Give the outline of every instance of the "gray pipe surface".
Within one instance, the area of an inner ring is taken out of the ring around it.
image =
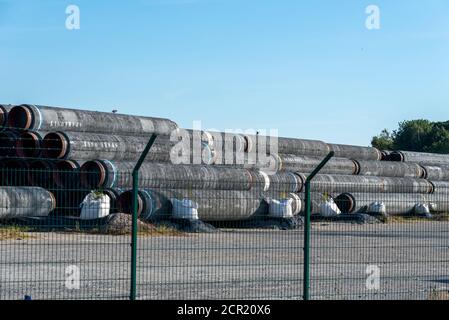
[[[252,186],[252,177],[249,171],[245,169],[233,168],[221,166],[195,165],[180,165],[153,163],[144,162],[141,167],[139,174],[139,186],[143,188],[189,189],[199,189],[250,190]],[[113,162],[106,160],[95,160],[93,161],[87,161],[81,168],[81,177],[82,185],[88,188],[132,187],[132,178],[131,174],[136,162]]]
[[[449,182],[447,181],[435,181],[433,180],[429,182],[433,185],[433,193],[436,194],[449,194]]]
[[[12,128],[16,128],[28,130],[59,131],[93,132],[98,133],[141,135],[148,136],[153,133],[164,135],[170,135],[173,130],[177,129],[177,124],[170,120],[160,118],[136,116],[103,112],[92,111],[23,104],[25,105],[16,106],[11,109],[8,116],[8,126]]]
[[[0,187],[0,219],[6,219],[26,217],[38,217],[47,216],[56,206],[56,202],[53,194],[43,188],[35,187]]]
[[[305,173],[311,173],[321,162],[324,158],[316,157],[301,156],[289,154],[279,154],[281,161],[281,169],[285,171],[293,171]],[[326,164],[320,172],[326,174],[337,174],[352,175],[358,173],[358,168],[356,163],[352,160],[347,159],[343,158],[334,157]]]
[[[87,160],[96,159],[107,159],[111,161],[137,161],[140,157],[148,142],[149,138],[142,136],[136,136],[114,135],[90,133],[78,132],[50,132],[43,138],[43,156],[47,158],[60,159],[68,159],[66,158]],[[149,162],[166,162],[177,161],[178,157],[177,151],[174,147],[176,143],[169,140],[169,136],[158,136],[153,145],[145,160]],[[195,155],[192,150],[183,150],[191,156],[181,160],[189,163],[197,163],[201,164],[203,160],[207,164],[213,162],[213,156],[207,144],[202,143],[198,152]],[[179,157],[185,154],[180,152]]]
[[[418,163],[422,165],[449,165],[449,155],[447,154],[421,153],[423,152],[399,151],[395,151],[390,154],[390,161],[396,161],[409,162]]]
[[[420,165],[413,163],[390,162],[386,161],[369,161],[355,160],[359,169],[358,175],[363,175],[371,176],[388,177],[399,177],[420,178],[424,178],[424,171]]]
[[[349,192],[383,193],[433,193],[433,185],[428,181],[424,179],[408,178],[397,178],[387,177],[365,176],[337,175],[323,174],[318,174],[311,183],[311,191],[318,192],[338,193]],[[307,177],[303,174],[297,173],[304,179]]]
[[[304,181],[302,177],[292,172],[280,172],[272,175],[268,175],[269,179],[269,191],[278,192],[291,192],[293,193],[300,192],[303,188]]]
[[[247,152],[251,153],[273,153],[273,147],[277,144],[277,148],[275,148],[274,153],[281,154],[289,154],[324,157],[329,153],[329,146],[325,143],[321,141],[315,140],[300,139],[281,137],[275,137],[256,135],[245,135],[247,142]]]
[[[328,144],[330,151],[334,151],[336,157],[346,158],[358,160],[368,160],[377,161],[381,160],[382,156],[381,152],[377,149],[373,147],[368,147],[348,145],[338,144]]]
[[[261,204],[261,200],[252,193],[247,191],[227,190],[172,190],[150,189],[140,189],[138,195],[138,211],[140,219],[145,220],[151,220],[170,216],[172,211],[171,199],[183,200],[184,199],[192,200],[198,204],[198,215],[200,220],[207,221],[232,221],[248,219],[256,213]],[[126,213],[131,213],[132,197],[132,190],[124,192],[120,197],[118,202],[120,210]]]
[[[433,181],[449,181],[449,168],[448,168],[441,166],[429,166],[423,165],[422,168],[423,168],[424,176],[427,179]]]

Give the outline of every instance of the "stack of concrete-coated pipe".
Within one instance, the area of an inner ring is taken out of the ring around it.
[[[384,202],[392,214],[409,213],[412,205],[425,200],[442,210],[446,208],[444,198],[449,195],[449,155],[441,155],[401,151],[382,151],[372,147],[332,144],[321,141],[283,137],[279,138],[256,134],[201,131],[179,128],[173,120],[110,113],[32,105],[0,105],[0,186],[42,187],[52,192],[58,208],[52,213],[78,215],[80,203],[88,192],[98,189],[110,196],[112,209],[128,211],[131,206],[129,190],[132,186],[132,172],[152,133],[159,135],[141,167],[139,175],[139,210],[142,218],[148,219],[170,212],[170,199],[189,199],[198,203],[200,218],[208,221],[225,220],[239,220],[268,213],[267,207],[272,199],[292,199],[295,215],[304,209],[304,185],[307,177],[331,150],[335,155],[312,181],[312,211],[318,214],[322,203],[331,195],[350,194],[354,205],[344,207],[342,211],[355,212],[371,202]]]
[[[36,187],[0,187],[0,219],[16,218],[34,216],[47,216],[51,211],[55,209],[56,203],[55,199],[52,193],[42,188]]]

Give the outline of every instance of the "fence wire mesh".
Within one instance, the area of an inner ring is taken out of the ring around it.
[[[305,180],[308,174],[320,160],[311,159],[304,174],[298,167],[308,161],[307,157],[283,156],[283,168],[272,175],[252,167],[233,165],[167,165],[167,149],[156,147],[155,152],[144,162],[139,175],[137,205],[138,222],[137,237],[136,292],[139,299],[303,299]],[[42,139],[5,130],[1,132],[0,165],[0,299],[22,299],[27,296],[36,299],[129,299],[131,289],[131,234],[133,205],[132,174],[136,161],[110,160],[67,160],[61,153],[70,149],[58,135],[46,135],[45,146]],[[447,299],[448,285],[449,182],[448,175],[432,175],[432,168],[413,164],[394,165],[386,162],[380,166],[384,175],[362,169],[373,164],[345,159],[334,159],[311,183],[310,298],[316,299]],[[71,146],[82,159],[93,159],[98,146],[96,141]],[[406,171],[385,170],[389,165]]]
[[[332,183],[313,183],[312,189],[323,191],[319,193],[312,193],[313,204],[312,209],[311,246],[311,281],[311,299],[348,299],[352,300],[385,299],[411,299],[415,300],[446,299],[448,290],[449,242],[448,189],[423,179],[404,179],[402,185],[398,184],[392,185],[388,179],[380,179],[376,184]],[[322,197],[332,199],[336,207],[328,206],[329,215],[324,217],[321,213]],[[333,210],[341,211],[340,215],[332,216]]]

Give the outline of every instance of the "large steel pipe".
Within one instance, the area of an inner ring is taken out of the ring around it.
[[[365,212],[369,205],[375,202],[380,202],[385,205],[387,214],[405,214],[412,213],[417,204],[428,204],[429,195],[421,194],[397,193],[392,194],[384,193],[344,193],[336,197],[335,201],[340,210],[345,213]]]
[[[54,169],[52,173],[53,175],[53,180],[55,184],[58,188],[72,189],[76,189],[80,188],[80,170],[81,166],[86,161],[68,160],[62,160],[54,162]]]
[[[235,190],[250,190],[252,186],[252,177],[249,170],[244,169],[220,166],[194,165],[180,165],[153,163],[144,162],[141,167],[139,175],[139,186],[145,188],[162,188],[185,189],[212,189]],[[99,188],[128,187],[132,187],[132,178],[131,174],[136,162],[113,162],[106,160],[96,160],[85,162],[81,168],[81,181],[83,185],[88,188]]]
[[[44,136],[43,145],[43,156],[47,158],[60,159],[81,159],[90,160],[92,159],[125,160],[133,161],[139,159],[149,140],[149,138],[141,136],[126,136],[81,132],[51,132]],[[169,160],[169,153],[172,144],[166,139],[160,139],[158,136],[148,156],[153,161],[165,161]]]
[[[433,185],[428,181],[424,179],[408,178],[396,178],[386,177],[364,176],[318,174],[311,183],[311,190],[317,192],[339,193],[348,192],[384,193],[433,193]],[[298,174],[305,179],[306,175]]]
[[[16,155],[16,143],[19,136],[19,133],[15,131],[9,130],[3,130],[5,131],[0,131],[0,157],[12,157]]]
[[[289,154],[280,154],[279,156],[282,164],[281,169],[285,171],[293,171],[305,173],[311,173],[321,162],[324,158],[316,157],[301,156]],[[352,160],[344,158],[332,158],[323,168],[320,172],[326,174],[339,174],[352,175],[358,173],[358,167],[356,163]]]
[[[177,128],[176,123],[167,119],[119,114],[93,111],[81,110],[34,105],[24,105],[16,106],[11,109],[8,116],[8,127],[29,130],[90,132],[101,133],[120,134],[143,135],[147,136],[153,133],[164,135],[168,135]]]
[[[278,192],[290,192],[294,193],[299,192],[303,189],[303,185],[304,183],[303,178],[295,173],[291,172],[281,172],[269,176],[269,191]]]
[[[252,153],[270,153],[289,154],[313,156],[326,156],[329,152],[329,146],[325,143],[321,141],[315,140],[300,139],[280,137],[275,137],[256,135],[245,135],[247,142],[247,152]]]
[[[172,210],[171,199],[183,200],[184,199],[192,200],[198,204],[198,214],[200,220],[207,221],[232,221],[248,219],[256,213],[261,204],[261,200],[252,193],[247,191],[227,190],[172,190],[150,189],[140,189],[138,195],[138,213],[143,220],[155,219],[170,216]],[[132,191],[125,191],[119,198],[118,204],[120,211],[127,213],[132,213]]]
[[[247,142],[243,135],[232,133],[214,132],[212,131],[207,133],[212,137],[210,145],[214,153],[215,159],[214,163],[219,165],[224,164],[228,165],[239,164],[246,157],[245,152],[247,148]]]
[[[5,104],[0,104],[0,129],[4,128],[5,127],[7,123],[8,115],[9,111],[12,109],[13,105]]]
[[[424,174],[424,178],[434,181],[449,181],[449,168],[441,166],[422,166],[422,167]]]
[[[243,168],[253,170],[260,170],[270,173],[268,174],[273,174],[282,171],[282,161],[280,157],[276,154],[272,155],[263,155],[259,156],[255,155],[251,155],[246,153],[245,152],[243,160],[231,165],[227,164],[221,165],[221,167],[226,167]]]
[[[381,160],[382,156],[381,152],[377,149],[373,147],[368,147],[348,145],[338,144],[328,144],[330,151],[334,151],[336,157],[348,158],[358,160],[369,160],[376,161]]]
[[[0,219],[5,219],[27,217],[32,217],[47,216],[56,206],[56,200],[52,193],[42,188],[36,187],[0,187]]]
[[[449,196],[449,181],[435,181],[433,180],[429,182],[433,185],[433,193],[436,194],[448,194]]]
[[[142,136],[131,136],[102,134],[78,132],[50,132],[43,138],[43,156],[47,158],[62,159],[77,159],[81,160],[102,159],[107,159],[111,161],[138,161],[150,138]],[[198,152],[194,153],[189,150],[183,150],[180,154],[175,146],[177,144],[173,142],[166,136],[158,136],[145,160],[153,162],[175,162],[180,161],[190,163],[204,163],[209,164],[213,162],[213,156],[207,144],[202,143]],[[183,158],[186,153],[190,157]]]
[[[390,159],[390,154],[393,152],[390,150],[382,150],[381,153],[381,160],[384,161],[389,161]]]
[[[55,186],[53,175],[55,168],[54,162],[48,161],[42,159],[40,160],[34,160],[29,162],[28,181],[31,186],[36,186],[46,188],[51,188]]]
[[[449,154],[442,154],[424,153],[420,152],[402,151],[393,151],[389,157],[390,161],[394,161],[409,162],[418,163],[424,165],[449,165]]]
[[[387,161],[369,161],[355,160],[359,169],[358,174],[361,175],[371,176],[390,177],[401,177],[420,178],[424,178],[424,171],[420,165],[412,163],[389,162]]]
[[[21,133],[18,137],[16,141],[15,148],[17,156],[22,158],[36,158],[40,157],[42,150],[42,143],[43,145],[42,139],[46,132],[40,132],[26,131]]]

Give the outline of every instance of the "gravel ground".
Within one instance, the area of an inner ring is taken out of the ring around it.
[[[140,299],[301,299],[302,294],[303,230],[280,231],[276,230],[250,230],[222,229],[219,233],[140,237],[138,247],[138,295]],[[433,292],[449,289],[449,222],[430,222],[430,221],[384,224],[314,223],[312,227],[311,272],[311,291],[313,299],[428,299]],[[29,239],[0,241],[0,299],[21,299],[28,294],[34,299],[127,299],[129,290],[130,256],[129,236],[117,236],[67,233],[32,233]],[[79,290],[76,281],[71,281],[77,270],[80,276]],[[380,282],[371,281],[378,270]]]

